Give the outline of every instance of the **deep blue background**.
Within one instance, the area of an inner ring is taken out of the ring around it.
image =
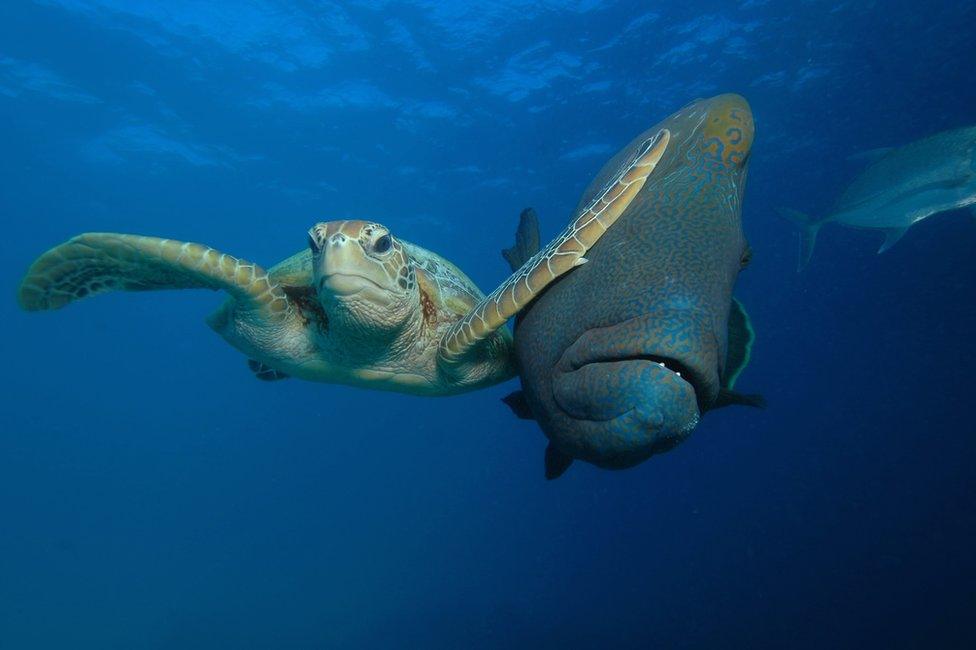
[[[0,329],[3,353],[0,422],[0,648],[625,647],[975,647],[976,441],[972,419],[976,357],[976,222],[962,211],[916,226],[891,252],[877,257],[880,234],[827,227],[808,271],[795,275],[795,237],[773,209],[784,205],[822,216],[861,165],[852,155],[976,121],[976,11],[971,2],[666,2],[388,2],[47,0],[0,3]],[[487,290],[508,273],[497,250],[509,244],[519,209],[533,204],[550,234],[562,226],[593,173],[628,139],[697,96],[739,91],[752,102],[758,127],[743,217],[756,256],[737,287],[759,330],[754,359],[739,387],[766,393],[768,410],[729,409],[708,414],[688,443],[631,471],[607,472],[578,463],[556,483],[542,480],[543,435],[499,403],[515,382],[459,397],[428,399],[299,382],[262,383],[201,320],[221,299],[206,292],[111,295],[55,313],[21,314],[13,298],[23,272],[38,253],[82,230],[122,231],[201,241],[267,265],[301,248],[308,225],[327,218],[371,218],[451,258]]]

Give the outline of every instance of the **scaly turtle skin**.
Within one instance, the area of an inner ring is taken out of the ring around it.
[[[504,323],[553,280],[586,261],[583,255],[607,230],[631,202],[667,148],[670,134],[665,129],[643,142],[562,233],[486,297],[466,275],[441,256],[393,236],[384,225],[365,221],[337,221],[317,223],[309,232],[309,247],[266,271],[258,265],[199,244],[127,234],[84,233],[54,248],[34,262],[19,289],[20,306],[29,311],[56,309],[78,299],[113,290],[145,290],[191,288],[223,289],[231,297],[207,319],[208,324],[234,347],[248,355],[250,368],[259,379],[274,380],[289,377],[424,395],[454,394],[500,382],[515,375],[512,338]]]

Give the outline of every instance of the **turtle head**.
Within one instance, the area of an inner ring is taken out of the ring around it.
[[[384,334],[395,335],[419,309],[419,295],[413,263],[399,240],[383,225],[371,222],[348,220],[317,223],[309,232],[309,245],[312,251],[314,283],[318,298],[329,317],[331,324],[353,328],[373,340],[383,340]]]

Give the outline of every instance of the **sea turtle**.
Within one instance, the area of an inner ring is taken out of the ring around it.
[[[511,335],[503,325],[552,280],[585,262],[584,253],[602,236],[632,200],[667,148],[670,134],[664,130],[647,139],[557,237],[486,297],[464,273],[440,256],[394,236],[383,225],[366,221],[334,221],[318,223],[309,232],[309,247],[266,271],[258,265],[199,244],[134,235],[99,233],[82,234],[50,250],[33,263],[19,289],[19,302],[26,311],[56,309],[78,299],[112,290],[142,290],[192,288],[224,289],[231,297],[206,320],[210,326],[249,358],[250,369],[261,379],[298,378],[425,395],[453,394],[497,383],[514,375]]]

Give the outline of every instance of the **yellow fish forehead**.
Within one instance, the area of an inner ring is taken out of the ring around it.
[[[745,99],[738,95],[731,94],[717,97],[709,101],[708,110],[703,127],[703,139],[706,146],[713,144],[726,164],[737,163],[741,164],[748,156],[755,137],[755,127],[752,113]]]
[[[746,100],[738,94],[725,94],[713,98],[696,100],[687,105],[656,127],[666,127],[671,130],[675,140],[674,149],[679,151],[688,146],[699,147],[712,158],[718,158],[724,165],[741,164],[749,155],[755,136],[755,126],[751,110]]]
[[[673,131],[679,149],[683,146],[699,147],[710,158],[726,165],[738,165],[743,163],[747,158],[754,140],[755,128],[751,110],[747,102],[742,96],[735,94],[727,94],[707,99],[693,101],[662,123]]]

